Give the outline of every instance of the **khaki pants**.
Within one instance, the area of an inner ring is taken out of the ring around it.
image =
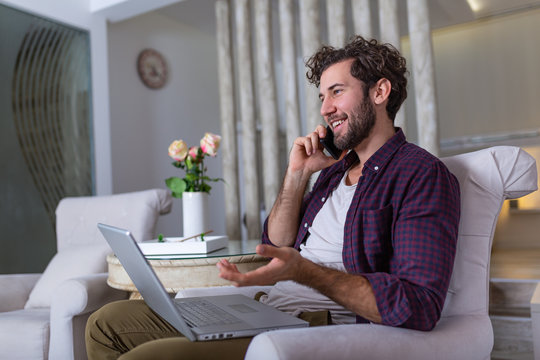
[[[89,359],[109,360],[119,358],[123,360],[151,359],[243,359],[252,338],[240,338],[216,341],[192,342],[185,338],[173,327],[150,309],[143,300],[125,300],[107,304],[90,316],[86,328],[86,346]],[[328,311],[310,313],[303,313],[300,317],[310,322],[310,326],[327,325],[331,323]]]

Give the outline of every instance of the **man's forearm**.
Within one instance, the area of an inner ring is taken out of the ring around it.
[[[371,285],[367,279],[360,275],[350,274],[337,270],[318,265],[306,259],[302,260],[301,270],[294,281],[313,288],[358,315],[370,321],[377,323],[381,323],[382,319],[378,309],[375,296]]]
[[[295,241],[300,219],[300,213],[303,196],[311,174],[306,174],[302,171],[292,171],[288,169],[284,179],[282,187],[273,207],[268,219],[268,236],[272,243],[277,246],[292,246]]]

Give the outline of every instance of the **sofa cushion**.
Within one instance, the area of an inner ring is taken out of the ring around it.
[[[9,359],[46,359],[48,355],[50,331],[49,309],[31,309],[29,310],[22,310],[0,313],[0,354],[9,354]]]
[[[43,274],[30,294],[29,298],[25,305],[25,309],[36,308],[49,308],[51,304],[51,299],[55,290],[63,281],[80,276],[105,272],[107,272],[106,255],[112,251],[107,245],[88,245],[74,246],[64,250],[56,254],[48,265]]]

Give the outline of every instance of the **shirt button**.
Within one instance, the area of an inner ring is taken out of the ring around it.
[[[378,165],[377,167],[376,165],[374,168],[375,171],[378,171],[379,169]]]
[[[307,228],[308,227],[308,223],[306,223],[308,222],[304,223],[304,228]]]
[[[324,197],[322,197],[321,200],[323,202],[327,199]]]

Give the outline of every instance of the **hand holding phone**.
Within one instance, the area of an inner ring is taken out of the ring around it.
[[[323,146],[334,159],[338,160],[340,157],[342,153],[342,151],[337,148],[334,143],[334,135],[332,130],[330,126],[326,126],[326,135],[324,138],[320,138],[320,141]]]

